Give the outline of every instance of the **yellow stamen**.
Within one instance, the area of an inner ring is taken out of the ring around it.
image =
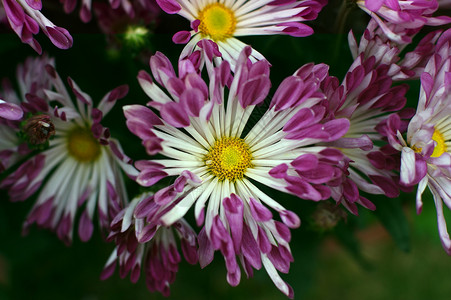
[[[94,137],[89,129],[81,128],[78,127],[69,132],[67,139],[67,146],[69,154],[73,157],[80,162],[91,162],[96,160],[99,155],[101,150],[99,142]]]
[[[436,142],[436,146],[434,148],[433,155],[432,153],[431,157],[440,157],[443,153],[447,151],[447,146],[446,148],[445,140],[443,136],[439,131],[435,129],[433,134],[432,139],[433,140]]]
[[[446,148],[445,140],[442,134],[436,129],[435,128],[432,138],[432,140],[436,142],[433,153],[432,153],[431,157],[440,157],[443,153],[447,151],[447,146]],[[414,146],[411,147],[415,152],[420,153],[421,153],[422,149]]]
[[[243,178],[247,168],[252,167],[252,156],[249,148],[242,138],[224,137],[219,140],[217,140],[204,159],[205,162],[210,172],[217,177],[219,181],[223,181],[227,179],[232,182]]]
[[[233,11],[224,5],[220,3],[214,3],[206,6],[203,10],[199,12],[198,18],[200,21],[199,30],[202,35],[210,38],[214,41],[223,41],[232,36],[235,31],[236,25],[237,22]]]

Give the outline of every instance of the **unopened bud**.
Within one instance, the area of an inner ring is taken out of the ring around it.
[[[41,114],[43,115],[36,115],[32,116],[25,121],[24,122],[22,128],[23,135],[29,144],[34,145],[41,145],[46,143],[51,137],[55,135],[55,129],[54,125],[51,120],[51,118],[47,115]]]
[[[130,25],[127,29],[124,35],[124,39],[128,46],[133,48],[134,47],[138,47],[138,48],[143,46],[147,43],[149,32],[147,28],[142,26]]]

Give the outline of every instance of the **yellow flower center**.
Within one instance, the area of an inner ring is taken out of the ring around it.
[[[80,162],[91,162],[97,159],[100,154],[101,149],[98,140],[94,138],[91,131],[88,129],[78,127],[69,132],[67,139],[67,146],[69,154],[73,157]]]
[[[443,153],[447,151],[447,148],[445,143],[445,139],[441,133],[436,129],[435,128],[432,138],[436,143],[436,145],[432,154],[431,157],[440,157]],[[412,146],[412,148],[415,152],[420,153],[422,150],[422,148],[418,148],[414,146]]]
[[[232,182],[243,178],[247,168],[252,167],[252,156],[249,148],[242,138],[224,137],[216,141],[205,157],[204,160],[210,171],[212,173],[221,181],[227,179]]]
[[[432,157],[440,157],[443,153],[447,151],[444,137],[443,136],[438,130],[434,130],[433,137],[432,135],[432,140],[433,140],[437,143],[431,156]]]
[[[236,25],[237,22],[233,11],[224,5],[220,3],[214,3],[208,5],[202,10],[199,13],[198,18],[200,21],[199,30],[202,35],[210,38],[214,41],[222,41],[232,36],[235,31]]]

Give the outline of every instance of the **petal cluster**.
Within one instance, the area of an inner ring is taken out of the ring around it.
[[[415,0],[411,1],[401,0],[358,0],[357,3],[359,7],[367,13],[377,22],[381,29],[391,41],[392,40],[399,44],[410,43],[412,34],[416,33],[424,26],[437,26],[451,23],[451,17],[445,16],[433,17],[432,15],[439,7],[437,0]]]
[[[107,262],[100,278],[104,280],[113,274],[116,264],[119,264],[119,274],[123,279],[129,272],[131,282],[137,282],[143,269],[146,279],[146,285],[151,292],[157,291],[169,297],[169,285],[173,283],[181,258],[177,245],[176,238],[180,239],[181,248],[185,258],[190,264],[196,264],[198,260],[197,255],[197,237],[195,233],[184,219],[179,220],[171,226],[167,227],[148,222],[147,216],[152,212],[141,208],[155,206],[154,197],[151,193],[145,193],[134,198],[126,208],[119,212],[111,224],[111,231],[108,238],[109,241],[114,241],[117,246]]]
[[[354,59],[363,54],[364,60],[374,55],[375,65],[387,65],[389,69],[386,74],[394,81],[413,79],[418,79],[423,71],[426,64],[429,59],[434,52],[436,42],[441,32],[440,30],[431,32],[423,37],[416,46],[414,50],[404,54],[402,60],[400,54],[408,44],[399,44],[389,39],[375,20],[371,19],[358,44],[355,37],[351,31],[348,36],[349,46]]]
[[[42,1],[40,0],[35,1],[17,0],[1,0],[8,21],[11,27],[21,39],[23,43],[29,44],[34,50],[40,54],[42,53],[42,49],[40,45],[34,37],[39,31],[39,28],[48,37],[55,46],[61,49],[67,49],[72,47],[73,39],[69,32],[64,28],[56,26],[48,19],[44,15],[41,11],[42,7]]]
[[[408,88],[407,85],[401,85],[393,86],[393,79],[399,74],[412,74],[407,71],[403,73],[401,68],[396,64],[397,59],[390,59],[390,53],[395,54],[400,50],[393,46],[392,51],[372,52],[372,46],[368,46],[357,56],[340,85],[335,77],[328,77],[323,83],[321,88],[327,96],[328,115],[332,118],[345,118],[350,122],[349,130],[338,140],[326,143],[326,145],[333,147],[345,156],[338,164],[343,170],[341,179],[334,182],[332,190],[332,198],[343,205],[353,213],[357,214],[356,202],[369,209],[375,209],[375,205],[359,194],[359,190],[371,194],[384,194],[391,198],[399,196],[399,189],[395,172],[399,167],[398,160],[388,148],[385,136],[379,132],[379,127],[394,113],[399,114],[399,117],[407,118],[413,114],[410,110],[403,110],[406,103],[405,95]],[[372,40],[368,39],[370,32],[368,28],[361,44],[368,45],[381,41],[376,34]],[[390,49],[388,44],[384,44]]]

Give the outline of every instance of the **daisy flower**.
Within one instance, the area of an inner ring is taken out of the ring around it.
[[[438,229],[442,244],[446,252],[451,256],[451,241],[449,237],[443,212],[443,203],[451,210],[451,92],[451,30],[446,30],[438,40],[435,54],[431,58],[421,77],[421,86],[418,105],[416,113],[408,125],[406,138],[403,137],[398,129],[400,122],[396,115],[391,117],[387,127],[391,145],[401,153],[401,159],[400,180],[402,184],[409,186],[418,185],[416,200],[417,212],[420,213],[422,208],[422,194],[427,186],[432,193],[437,211]]]
[[[79,222],[78,234],[84,242],[91,237],[93,230],[92,220],[97,206],[100,227],[107,230],[111,221],[126,200],[122,169],[132,177],[136,170],[130,165],[130,160],[124,155],[118,142],[110,137],[109,130],[100,124],[102,119],[111,109],[117,100],[123,97],[128,91],[128,86],[121,86],[106,94],[97,107],[93,108],[93,103],[89,95],[80,90],[72,79],[68,77],[68,82],[77,99],[75,105],[56,71],[52,66],[46,65],[46,70],[54,90],[44,90],[45,100],[35,95],[28,94],[27,98],[38,108],[33,116],[25,120],[27,133],[39,142],[48,141],[50,146],[44,151],[33,155],[0,183],[0,188],[7,188],[11,201],[23,201],[39,190],[37,200],[24,225],[24,230],[33,223],[55,230],[59,238],[67,243],[71,242],[75,216],[79,209],[83,209]],[[47,134],[52,130],[56,135],[49,141]],[[53,101],[62,106],[50,106]]]
[[[446,16],[432,17],[432,14],[437,10],[439,5],[437,0],[362,0],[357,0],[357,4],[360,8],[371,16],[379,25],[388,38],[399,44],[410,43],[412,32],[417,33],[424,25],[433,26],[437,26],[451,23],[451,17]]]
[[[11,27],[21,39],[23,43],[29,44],[34,50],[40,54],[42,53],[42,49],[40,45],[33,37],[33,35],[37,34],[40,28],[56,47],[63,49],[67,49],[72,47],[73,40],[71,35],[66,29],[57,26],[47,19],[41,11],[42,7],[42,1],[40,0],[33,1],[21,0],[1,0],[7,19]]]
[[[250,118],[255,106],[261,104],[269,92],[269,64],[266,60],[250,63],[251,48],[246,46],[238,58],[236,73],[232,76],[229,63],[225,60],[217,68],[207,67],[210,81],[208,87],[189,61],[180,61],[178,77],[166,57],[159,53],[152,57],[150,64],[154,79],[168,91],[164,92],[154,81],[150,75],[142,71],[138,77],[140,84],[151,100],[148,104],[159,111],[160,117],[144,106],[138,105],[125,106],[124,111],[129,129],[143,140],[143,144],[150,155],[161,154],[166,158],[147,161],[138,161],[135,165],[140,171],[136,181],[145,186],[149,186],[166,177],[175,176],[175,182],[159,191],[154,196],[155,206],[142,206],[140,210],[153,212],[147,216],[147,222],[169,226],[181,219],[193,205],[197,225],[203,226],[199,236],[199,261],[202,268],[210,263],[215,250],[221,251],[226,263],[228,283],[234,286],[240,282],[241,272],[235,257],[238,257],[247,275],[252,276],[254,268],[259,269],[263,266],[277,287],[290,298],[294,295],[291,287],[283,281],[277,271],[286,273],[293,258],[289,247],[290,229],[300,226],[299,218],[261,190],[259,186],[263,185],[307,199],[317,201],[329,198],[331,193],[326,183],[340,176],[340,170],[335,167],[342,155],[332,149],[312,145],[317,142],[333,141],[341,137],[348,130],[349,122],[344,118],[321,123],[326,109],[319,103],[326,98],[319,90],[319,83],[327,76],[328,66],[309,64],[300,69],[296,74],[285,79],[277,90],[268,109],[258,121]],[[282,222],[274,219],[273,212],[278,213]]]
[[[173,42],[180,44],[187,44],[179,57],[184,58],[194,51],[198,42],[203,39],[210,39],[216,43],[223,58],[229,61],[233,68],[241,51],[246,45],[235,37],[239,36],[284,34],[299,37],[312,35],[314,30],[301,22],[316,19],[319,12],[327,1],[321,0],[300,0],[286,1],[264,0],[248,0],[244,1],[232,0],[209,0],[205,1],[197,0],[157,0],[157,2],[164,11],[170,14],[179,14],[190,22],[192,30],[179,32],[174,35]],[[251,56],[253,61],[263,59],[262,55],[253,49]]]
[[[151,224],[147,223],[145,213],[141,216],[137,216],[135,212],[141,206],[148,206],[154,204],[153,194],[145,193],[134,198],[129,205],[120,212],[114,219],[111,225],[111,230],[108,240],[115,242],[117,246],[108,260],[101,275],[101,279],[103,280],[111,276],[114,272],[116,264],[119,264],[119,274],[123,278],[130,272],[130,280],[136,284],[143,268],[146,279],[146,285],[151,292],[158,291],[167,297],[170,294],[169,285],[174,282],[176,273],[178,270],[178,265],[181,261],[181,257],[177,248],[176,237],[180,240],[181,247],[184,257],[190,264],[194,264],[198,262],[197,251],[197,237],[193,230],[183,218],[179,220],[169,227]]]

